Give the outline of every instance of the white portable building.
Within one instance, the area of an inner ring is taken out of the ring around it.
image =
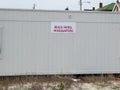
[[[0,76],[13,75],[39,75],[62,74],[88,74],[111,73],[120,73],[120,13],[108,12],[92,12],[68,11],[64,11],[32,10],[9,9],[0,9]]]

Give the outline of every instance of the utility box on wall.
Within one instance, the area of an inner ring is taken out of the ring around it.
[[[29,10],[1,9],[0,12],[0,54],[2,55],[0,59],[0,76],[11,75],[39,75],[62,74],[89,74],[110,73],[120,73],[120,13],[106,12],[91,12],[69,11],[58,11],[36,10]]]

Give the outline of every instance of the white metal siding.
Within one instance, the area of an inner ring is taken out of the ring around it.
[[[0,75],[9,75],[42,74],[70,74],[103,73],[120,73],[120,39],[120,14],[106,13],[98,13],[93,12],[89,13],[73,12],[44,11],[16,10],[0,10],[0,25],[4,26],[3,31],[2,54],[3,56],[1,61],[0,59]],[[68,22],[76,22],[76,33],[51,33],[51,22],[57,22],[63,21]],[[71,18],[69,18],[69,15],[71,15]]]

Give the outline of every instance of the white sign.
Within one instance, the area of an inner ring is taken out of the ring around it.
[[[74,22],[51,22],[51,32],[54,33],[75,33],[76,31],[76,23]]]

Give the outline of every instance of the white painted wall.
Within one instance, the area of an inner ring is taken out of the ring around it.
[[[2,55],[0,61],[0,75],[24,75],[29,74],[27,75],[36,74],[76,74],[111,73],[120,73],[120,13],[90,12],[68,11],[44,11],[34,10],[36,11],[28,10],[13,10],[1,9],[0,12],[0,26],[3,26],[2,39]],[[51,33],[51,22],[75,22],[76,24],[76,33]]]

